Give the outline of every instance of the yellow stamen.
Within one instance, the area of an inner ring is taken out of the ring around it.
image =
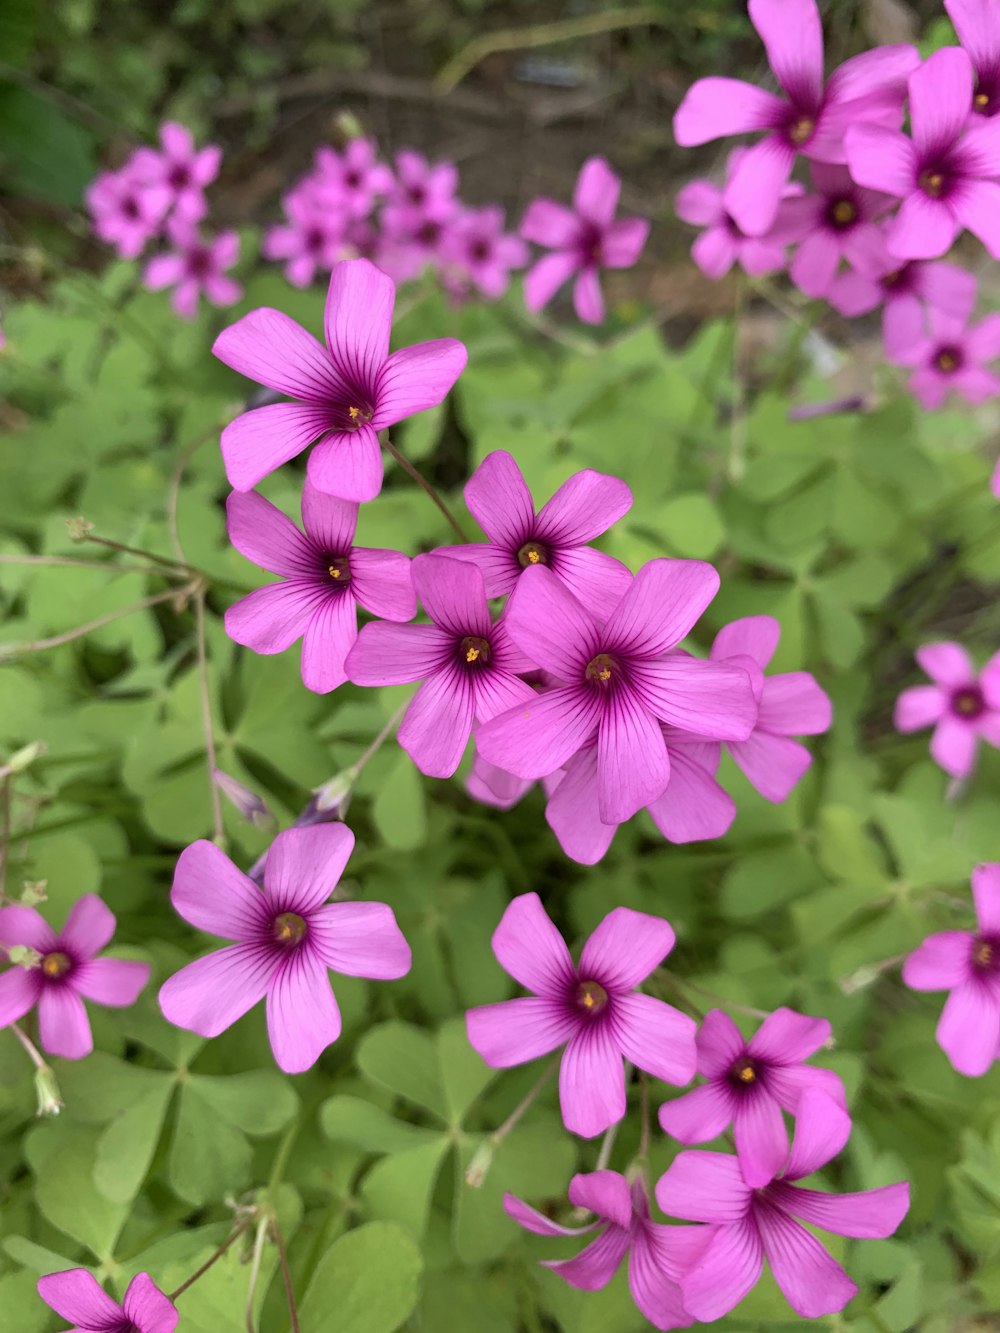
[[[832,208],[832,213],[833,221],[840,225],[846,225],[854,221],[857,216],[857,210],[853,202],[849,200],[843,199],[837,201]]]
[[[58,979],[65,975],[70,969],[71,961],[67,954],[60,952],[53,952],[44,956],[41,963],[41,969],[44,975],[52,979]]]
[[[481,650],[477,647],[471,646],[467,649],[466,656],[466,661],[470,663],[474,662],[479,658]]]
[[[361,409],[355,406],[350,406],[348,410],[350,416],[352,420],[357,421],[361,414]]]
[[[595,981],[584,981],[577,986],[576,998],[579,1005],[589,1013],[599,1013],[607,1005],[608,997],[606,989]]]
[[[982,109],[988,106],[990,99],[988,93],[980,92],[974,96],[974,105],[978,108]]]
[[[806,142],[812,135],[815,129],[815,121],[809,117],[801,117],[791,125],[788,131],[788,136],[793,144],[800,146]]]
[[[339,579],[341,576],[341,571],[336,566],[332,565],[328,569],[329,575],[334,579]]]
[[[974,964],[980,967],[988,967],[993,963],[994,955],[994,950],[992,945],[986,941],[978,941],[973,951],[973,960]]]

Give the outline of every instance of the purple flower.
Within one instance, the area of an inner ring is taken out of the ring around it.
[[[749,0],[749,17],[765,46],[770,67],[782,91],[783,97],[735,79],[714,77],[699,80],[688,91],[674,118],[674,135],[679,146],[695,146],[722,137],[764,130],[767,137],[746,151],[725,191],[726,208],[746,235],[762,236],[771,229],[796,156],[800,152],[814,161],[840,163],[844,161],[843,135],[848,126],[860,124],[900,126],[907,75],[920,63],[918,51],[909,45],[880,47],[845,62],[824,82],[824,54],[822,28],[815,0]]]
[[[759,236],[747,236],[726,209],[724,191],[708,180],[694,180],[683,188],[677,197],[675,211],[684,222],[705,228],[691,248],[692,258],[707,277],[715,281],[726,275],[736,262],[747,274],[757,276],[782,270],[786,263],[786,241],[769,233]],[[728,156],[726,167],[726,183],[730,182],[746,150],[736,148]],[[785,185],[783,199],[801,194],[800,186]]]
[[[1000,863],[985,863],[974,868],[971,879],[977,926],[976,932],[950,930],[928,936],[904,962],[902,974],[904,984],[917,991],[950,991],[936,1030],[937,1041],[958,1073],[975,1078],[988,1072],[1000,1052]]]
[[[414,210],[424,217],[447,222],[455,216],[460,206],[456,193],[458,182],[457,168],[450,162],[431,163],[420,153],[410,149],[400,151],[395,158],[395,181],[390,190],[386,206],[390,210]]]
[[[895,195],[904,201],[886,233],[889,252],[901,259],[935,258],[946,253],[964,227],[977,236],[994,258],[1000,258],[1000,185],[993,178],[1000,174],[1000,120],[980,121],[978,126],[966,131],[973,99],[973,68],[966,51],[953,47],[938,50],[908,78],[912,140],[897,130],[869,125],[851,126],[844,141],[851,173],[860,184]]]
[[[209,145],[200,150],[196,149],[191,132],[182,124],[167,121],[160,127],[159,136],[162,151],[146,148],[139,148],[132,157],[132,165],[142,180],[168,191],[174,215],[193,223],[202,220],[207,210],[203,190],[218,177],[223,152],[218,145]]]
[[[896,351],[890,359],[896,364],[915,368],[909,380],[909,389],[924,407],[931,410],[939,408],[952,391],[971,404],[978,405],[1000,393],[1000,380],[995,373],[986,369],[984,365],[1000,356],[1000,314],[988,315],[976,325],[969,326],[967,317],[948,315],[939,308],[928,309],[930,332],[908,347]],[[1000,131],[1000,118],[992,122]]]
[[[893,360],[924,339],[925,332],[925,305],[949,317],[966,322],[976,302],[977,282],[973,274],[956,265],[941,261],[901,261],[889,254],[883,239],[854,269],[837,275],[826,295],[829,302],[843,317],[854,318],[883,306],[882,337],[887,358]]]
[[[535,1234],[556,1237],[572,1237],[598,1233],[573,1259],[541,1262],[571,1285],[588,1292],[604,1288],[611,1280],[628,1254],[628,1283],[635,1304],[651,1325],[662,1330],[687,1327],[694,1321],[683,1308],[679,1280],[706,1247],[711,1232],[705,1227],[669,1226],[651,1221],[646,1186],[638,1176],[631,1184],[620,1174],[606,1169],[574,1176],[567,1191],[571,1204],[595,1213],[597,1220],[581,1228],[563,1227],[509,1193],[504,1194],[504,1209],[516,1223]]]
[[[462,343],[448,337],[388,353],[395,292],[392,280],[364,258],[338,262],[332,273],[325,310],[326,348],[282,312],[268,308],[254,310],[218,335],[213,354],[243,375],[297,400],[291,403],[270,404],[240,415],[222,431],[221,445],[229,483],[237,490],[248,491],[267,474],[318,441],[308,460],[308,476],[317,489],[349,500],[368,501],[379,493],[382,483],[382,461],[377,432],[442,401],[463,369],[468,355]]]
[[[430,164],[420,153],[405,149],[396,155],[396,179],[381,214],[382,243],[389,264],[398,280],[416,277],[428,263],[438,265],[446,260],[452,228],[460,215],[462,206],[456,195],[459,173],[452,162]]]
[[[765,799],[777,803],[783,802],[811,764],[812,757],[806,748],[791,738],[798,735],[820,734],[828,730],[831,723],[831,701],[809,672],[791,672],[762,679],[757,720],[749,737],[739,741],[727,741],[728,750],[749,781]],[[761,672],[767,667],[778,645],[781,631],[779,623],[773,617],[763,615],[742,618],[727,625],[717,635],[711,651],[712,661],[737,663],[751,670],[755,665]]]
[[[747,1043],[730,1017],[721,1010],[711,1010],[704,1018],[697,1036],[698,1072],[709,1081],[661,1107],[658,1118],[664,1131],[683,1144],[704,1143],[718,1136],[732,1123],[740,1167],[746,1183],[753,1189],[767,1185],[780,1171],[790,1150],[782,1109],[796,1115],[802,1095],[810,1088],[820,1088],[846,1110],[846,1099],[840,1078],[831,1071],[806,1065],[804,1061],[828,1041],[832,1030],[826,1019],[808,1017],[781,1007],[767,1017],[753,1038]]]
[[[699,660],[669,651],[686,635],[719,588],[718,574],[709,564],[700,561],[656,559],[642,568],[603,624],[569,593],[552,571],[540,565],[524,570],[504,615],[512,641],[537,668],[550,673],[559,684],[482,727],[476,740],[484,759],[522,778],[541,778],[561,768],[596,736],[599,810],[602,823],[621,824],[664,792],[670,778],[670,762],[661,722],[710,738],[747,739],[757,712],[750,678],[741,667]]]
[[[517,804],[534,784],[531,780],[521,779],[491,764],[476,750],[466,784],[466,790],[473,799],[497,809],[506,810]]]
[[[344,252],[347,220],[343,214],[318,200],[311,182],[307,180],[302,182],[282,199],[286,222],[270,227],[263,238],[262,251],[265,259],[285,261],[285,276],[292,285],[303,288],[310,285],[318,271],[329,272]]]
[[[413,559],[412,574],[417,596],[434,624],[395,626],[382,621],[364,625],[346,663],[347,678],[357,685],[376,686],[422,681],[400,726],[397,739],[423,774],[434,777],[450,777],[459,765],[475,722],[483,722],[534,697],[533,690],[516,674],[532,668],[509,638],[505,616],[492,623],[481,573],[474,566],[434,554],[422,554]]]
[[[302,637],[302,679],[306,686],[317,693],[328,693],[346,681],[345,660],[357,637],[357,606],[393,622],[412,620],[416,607],[408,556],[392,550],[356,548],[353,544],[359,505],[321,493],[306,479],[302,495],[303,532],[277,508],[257,493],[232,492],[227,501],[227,529],[231,542],[244,556],[283,579],[250,593],[226,610],[225,627],[230,638],[264,655],[282,652]]]
[[[75,1327],[69,1333],[172,1333],[178,1324],[179,1314],[176,1308],[145,1272],[137,1274],[130,1282],[121,1306],[106,1294],[90,1272],[81,1268],[45,1275],[38,1280],[37,1287],[42,1300],[59,1315]]]
[[[891,196],[855,185],[846,167],[822,163],[811,163],[812,181],[817,193],[800,196],[784,204],[777,229],[781,239],[798,243],[790,269],[791,280],[806,294],[815,299],[827,296],[842,259],[858,268],[875,258],[885,247],[875,220],[895,202]]]
[[[86,894],[75,903],[61,932],[55,933],[35,909],[17,904],[0,908],[0,951],[19,946],[35,951],[40,957],[37,967],[13,966],[0,976],[0,1029],[19,1020],[37,1004],[41,1045],[50,1054],[78,1060],[93,1050],[92,1034],[83,999],[111,1007],[131,1007],[149,979],[150,969],[146,963],[97,956],[114,935],[116,918],[97,895]]]
[[[207,1038],[220,1035],[266,996],[268,1034],[275,1059],[286,1074],[308,1070],[341,1032],[341,1019],[327,971],[382,980],[398,979],[409,971],[412,955],[388,905],[368,902],[327,902],[343,871],[354,844],[354,835],[342,824],[319,824],[286,830],[275,839],[266,856],[263,892],[212,843],[200,839],[184,850],[178,860],[171,892],[172,906],[190,925],[236,943],[189,963],[165,983],[159,993],[160,1008],[169,1022]]]
[[[543,308],[569,279],[575,277],[573,293],[574,308],[580,321],[600,325],[606,314],[599,279],[599,269],[628,269],[636,263],[649,235],[650,224],[646,219],[632,217],[615,220],[621,181],[603,158],[593,157],[583,164],[574,191],[572,209],[545,197],[534,200],[527,209],[519,229],[523,237],[554,252],[540,259],[527,274],[524,286],[526,307],[534,312]]]
[[[489,538],[489,544],[476,543],[440,548],[439,553],[475,563],[482,573],[488,598],[506,595],[514,589],[524,571],[537,565],[547,566],[572,593],[599,616],[609,614],[632,581],[628,569],[617,560],[587,545],[629,511],[633,498],[629,487],[620,479],[588,469],[576,473],[563,484],[536,515],[533,499],[515,459],[500,449],[489,454],[467,481],[464,491],[467,506]]]
[[[956,29],[961,43],[971,58],[975,73],[975,89],[971,110],[975,117],[993,117],[1000,113],[1000,12],[993,0],[944,0],[944,7]]]
[[[964,647],[952,641],[923,645],[916,653],[916,661],[934,683],[928,686],[916,686],[903,691],[895,703],[894,724],[898,731],[907,733],[934,726],[930,749],[932,758],[952,777],[966,777],[973,771],[979,738],[994,746],[1000,746],[1000,654],[993,655],[978,675]]]
[[[373,141],[358,137],[349,141],[340,154],[329,146],[318,149],[315,156],[315,180],[321,201],[355,219],[368,217],[374,206],[376,198],[390,191],[394,183],[393,173],[388,166],[378,160],[377,149]]]
[[[858,1288],[801,1221],[839,1235],[857,1238],[883,1238],[893,1234],[909,1208],[909,1186],[904,1182],[862,1192],[834,1195],[790,1183],[811,1175],[840,1152],[850,1135],[850,1117],[826,1093],[811,1088],[802,1094],[791,1152],[781,1177],[759,1190],[746,1184],[735,1156],[695,1150],[680,1153],[656,1186],[657,1201],[666,1213],[687,1220],[708,1223],[713,1233],[708,1246],[680,1282],[685,1308],[699,1321],[710,1322],[724,1316],[738,1304],[760,1278],[765,1256],[779,1287],[794,1310],[806,1319],[841,1311]]]
[[[688,1084],[695,1071],[694,1021],[666,1003],[635,991],[673,948],[675,934],[667,921],[623,907],[610,911],[583,946],[579,964],[574,966],[564,940],[547,915],[536,892],[517,896],[508,906],[492,938],[493,951],[502,967],[533,995],[468,1010],[466,1018],[469,1041],[491,1068],[507,1068],[531,1061],[565,1046],[560,1066],[559,1087],[563,1121],[569,1130],[590,1139],[625,1116],[626,1100],[623,1059],[661,1080],[677,1085]]]
[[[200,236],[195,223],[176,217],[167,224],[167,235],[175,248],[174,253],[155,256],[146,265],[143,281],[148,290],[156,291],[171,286],[175,288],[171,301],[174,310],[184,319],[194,319],[201,294],[214,306],[223,307],[236,303],[242,295],[242,289],[238,283],[225,276],[225,272],[238,262],[240,246],[238,232],[222,231],[214,239],[205,240]]]
[[[448,266],[456,267],[459,280],[468,283],[489,301],[499,299],[509,288],[511,270],[523,268],[528,261],[528,248],[518,235],[505,233],[505,214],[501,207],[495,205],[463,211],[448,230],[446,244]]]
[[[166,188],[147,184],[135,170],[127,165],[119,171],[102,173],[86,188],[85,201],[94,223],[95,232],[102,241],[114,247],[122,259],[135,259],[152,238],[158,234],[171,203],[171,193]]]
[[[720,745],[700,740],[674,728],[663,727],[671,774],[664,792],[646,807],[658,829],[673,844],[717,838],[727,832],[735,817],[736,805],[714,778],[720,758]],[[601,821],[598,747],[592,743],[571,758],[564,773],[549,781],[552,788],[546,808],[546,819],[565,853],[578,863],[591,865],[603,858],[619,826]]]

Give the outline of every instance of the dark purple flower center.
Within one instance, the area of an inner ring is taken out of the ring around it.
[[[414,205],[419,206],[424,203],[426,196],[426,187],[421,183],[416,183],[408,186],[406,190],[407,196]]]
[[[313,227],[306,233],[305,240],[305,246],[308,251],[315,254],[319,253],[323,248],[325,240],[324,233],[317,227]]]
[[[816,127],[816,120],[814,116],[809,114],[803,114],[800,110],[793,108],[785,127],[785,133],[790,144],[797,148],[804,146],[814,134]]]
[[[355,431],[370,422],[374,414],[374,407],[370,400],[369,392],[357,385],[351,385],[347,404],[332,404],[331,425],[334,429],[346,431]]]
[[[914,266],[909,263],[905,263],[899,268],[883,275],[880,280],[884,292],[895,294],[901,294],[912,290]]]
[[[957,159],[952,146],[946,146],[932,152],[921,162],[917,177],[918,187],[931,199],[947,199],[956,187],[960,185],[965,174],[961,161]]]
[[[427,220],[421,225],[416,234],[416,239],[422,244],[430,246],[435,244],[440,240],[442,229],[441,224],[431,220]]]
[[[973,109],[980,114],[986,116],[992,116],[1000,112],[1000,63],[992,67],[977,71],[976,89],[973,98]]]
[[[620,669],[619,664],[609,654],[599,653],[588,664],[585,671],[586,679],[599,687],[609,687],[614,680]]]
[[[43,956],[41,962],[41,971],[48,980],[60,980],[66,976],[72,968],[72,961],[69,955],[61,951],[53,951]]]
[[[177,164],[172,169],[168,178],[168,184],[175,190],[181,190],[187,187],[190,182],[190,174],[187,165]]]
[[[138,202],[135,198],[130,196],[125,199],[122,204],[122,211],[125,217],[131,220],[138,220],[141,215],[141,211]]]
[[[982,715],[986,707],[984,698],[980,689],[976,686],[972,685],[955,690],[951,696],[950,705],[953,713],[964,720],[973,720]]]
[[[588,1015],[595,1016],[599,1014],[606,1008],[609,999],[607,991],[601,984],[593,980],[585,980],[577,984],[573,992],[573,1003],[577,1009]]]
[[[469,254],[473,262],[484,263],[491,257],[492,249],[491,243],[484,239],[478,239],[473,242],[469,249]]]
[[[961,349],[955,346],[942,346],[936,352],[933,363],[936,369],[943,374],[952,374],[961,369],[963,358]]]
[[[355,189],[360,185],[361,181],[360,173],[356,170],[350,170],[345,175],[345,183],[350,189]]]
[[[603,262],[603,255],[604,235],[601,229],[592,223],[584,223],[577,244],[581,263],[585,266],[600,266]]]
[[[744,1091],[757,1085],[761,1077],[761,1070],[759,1065],[748,1056],[742,1056],[733,1063],[728,1072],[728,1080],[736,1090]]]
[[[548,553],[544,545],[530,538],[517,550],[517,558],[519,565],[523,568],[540,564],[548,564]]]
[[[348,555],[326,557],[326,573],[330,580],[338,587],[344,587],[350,584],[351,580],[350,560]]]
[[[854,226],[859,219],[859,210],[854,198],[843,196],[829,201],[826,212],[826,219],[829,226],[836,230],[846,230]]]
[[[462,638],[458,647],[460,661],[470,667],[480,668],[488,665],[491,657],[490,643],[482,637],[470,635]]]
[[[308,935],[308,924],[302,916],[293,912],[283,912],[276,916],[272,923],[271,932],[274,942],[283,948],[291,950],[299,946]]]
[[[1000,941],[992,937],[976,936],[972,942],[971,957],[972,966],[978,973],[990,973],[1000,970]]]
[[[197,279],[205,279],[212,271],[214,266],[211,251],[205,246],[194,246],[187,256],[187,268],[191,277]]]

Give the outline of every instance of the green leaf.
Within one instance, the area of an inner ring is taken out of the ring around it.
[[[365,1177],[361,1190],[371,1218],[397,1222],[417,1237],[425,1230],[433,1190],[442,1159],[450,1145],[448,1137],[441,1137],[383,1158],[372,1167]]]
[[[372,1222],[343,1235],[324,1253],[317,1266],[299,1310],[302,1333],[330,1333],[333,1311],[337,1333],[394,1333],[412,1313],[418,1301],[423,1263],[419,1250],[405,1230],[390,1222]]]
[[[221,1201],[226,1194],[244,1188],[251,1179],[251,1147],[241,1131],[219,1120],[212,1107],[191,1085],[182,1088],[169,1162],[169,1177],[173,1189],[189,1203],[199,1205]]]
[[[497,1071],[487,1065],[469,1042],[464,1018],[459,1017],[450,1021],[441,1028],[437,1036],[438,1056],[450,1124],[456,1127],[462,1123],[468,1110],[479,1095],[496,1077]]]
[[[93,1180],[100,1132],[90,1127],[74,1126],[70,1122],[54,1123],[50,1122],[33,1130],[26,1139],[26,1152],[36,1178],[35,1196],[40,1210],[51,1224],[81,1243],[102,1261],[110,1258],[128,1215],[128,1206],[110,1200],[97,1191]]]
[[[678,496],[660,508],[658,528],[668,546],[680,556],[709,560],[721,549],[725,536],[725,529],[716,507],[708,496],[699,493]]]
[[[393,1021],[373,1028],[359,1042],[356,1058],[358,1067],[372,1081],[398,1095],[427,1109],[444,1121],[448,1121],[448,1102],[442,1085],[436,1050],[431,1036],[411,1024]]]
[[[98,1142],[93,1181],[104,1196],[118,1203],[129,1203],[141,1188],[157,1145],[173,1087],[173,1079],[169,1077],[162,1079],[138,1101],[110,1122]]]
[[[26,89],[0,83],[0,164],[3,168],[5,187],[69,205],[79,204],[85,187],[97,172],[92,137],[51,102]]]
[[[299,1099],[294,1090],[282,1076],[273,1070],[260,1070],[249,1073],[220,1076],[190,1075],[187,1087],[212,1109],[223,1121],[252,1136],[269,1136],[277,1133],[293,1119],[299,1109]]]
[[[427,838],[427,813],[426,786],[408,754],[400,751],[388,775],[381,783],[372,808],[372,816],[386,846],[403,851],[412,850],[424,844]]]
[[[397,1119],[369,1101],[346,1095],[337,1095],[326,1101],[320,1109],[320,1123],[326,1136],[335,1141],[350,1143],[374,1153],[394,1153],[403,1152],[431,1141],[436,1142],[440,1137],[438,1132]]]

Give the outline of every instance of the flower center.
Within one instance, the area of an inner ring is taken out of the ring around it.
[[[474,262],[483,263],[489,259],[491,254],[491,247],[487,241],[483,240],[477,240],[470,246],[470,256]]]
[[[931,198],[939,198],[944,194],[947,184],[946,174],[938,168],[929,168],[920,174],[918,181],[920,188]]]
[[[989,106],[990,99],[988,94],[984,92],[977,92],[973,99],[974,106],[979,110],[983,110]]]
[[[517,553],[518,562],[523,569],[533,565],[548,563],[546,549],[537,542],[530,540],[521,546]]]
[[[204,279],[211,271],[213,266],[211,252],[206,248],[198,246],[194,248],[189,254],[187,263],[189,274],[196,279]]]
[[[289,949],[297,947],[305,938],[308,933],[308,926],[306,920],[298,914],[293,912],[285,912],[276,916],[272,924],[272,937],[277,944]]]
[[[476,636],[466,636],[461,641],[459,647],[460,654],[466,664],[471,665],[477,664],[484,666],[488,664],[490,659],[490,645],[486,639]]]
[[[851,199],[843,198],[835,201],[830,205],[829,216],[831,223],[836,227],[845,228],[857,221],[858,213],[856,205]]]
[[[574,998],[576,1005],[586,1013],[594,1015],[599,1014],[608,1004],[608,994],[605,988],[594,980],[582,981],[577,987]]]
[[[610,655],[601,653],[594,657],[588,664],[585,672],[587,680],[598,683],[600,685],[606,685],[610,683],[617,669],[617,664]]]
[[[750,1087],[758,1081],[758,1072],[753,1061],[745,1057],[737,1061],[732,1067],[731,1073],[734,1080],[743,1087]]]
[[[815,120],[807,116],[800,116],[790,124],[787,131],[788,137],[792,144],[796,146],[801,146],[807,142],[814,132],[815,128]]]
[[[942,347],[935,356],[934,364],[939,371],[945,374],[952,374],[960,368],[962,358],[959,349],[951,347]]]
[[[186,188],[189,183],[189,171],[187,167],[182,165],[177,165],[172,170],[169,177],[169,186],[175,190],[180,190]]]
[[[349,556],[330,557],[330,562],[327,568],[327,572],[331,580],[339,586],[345,586],[351,582]]]
[[[985,702],[981,692],[978,687],[970,686],[954,691],[951,700],[952,711],[960,717],[970,720],[979,717],[985,710]]]
[[[137,220],[140,216],[140,210],[137,201],[133,198],[127,198],[122,205],[122,210],[125,217],[131,220]]]
[[[373,413],[370,408],[354,405],[350,405],[347,409],[349,421],[349,428],[355,429],[359,429],[361,425],[366,423],[371,420]]]
[[[974,967],[983,971],[993,970],[998,961],[997,950],[995,942],[977,937],[973,944],[972,955],[972,962]]]
[[[313,228],[306,234],[305,243],[307,250],[313,253],[317,253],[321,251],[324,245],[324,235],[322,231],[317,228]]]
[[[72,965],[70,957],[66,953],[59,951],[54,951],[43,956],[41,963],[42,973],[48,978],[54,980],[62,979],[70,970]]]

